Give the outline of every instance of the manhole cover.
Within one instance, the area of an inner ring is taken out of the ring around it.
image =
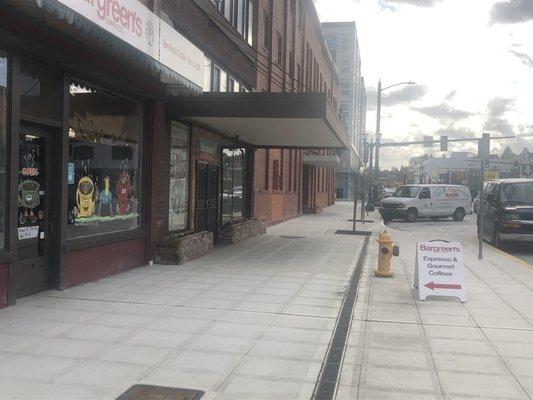
[[[187,389],[166,387],[147,385],[135,385],[119,396],[116,400],[198,400],[202,398],[205,392]]]
[[[287,239],[302,239],[307,237],[304,236],[295,236],[285,235],[281,235],[280,238]]]

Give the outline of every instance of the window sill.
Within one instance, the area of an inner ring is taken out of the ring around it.
[[[141,229],[136,229],[137,230],[119,232],[102,235],[83,238],[69,239],[63,245],[63,251],[67,253],[111,244],[147,237],[147,232]]]

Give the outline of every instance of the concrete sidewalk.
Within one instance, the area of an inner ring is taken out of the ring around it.
[[[467,302],[463,304],[457,301],[418,301],[418,294],[413,288],[413,279],[416,241],[442,238],[440,232],[416,234],[392,229],[392,236],[401,246],[402,255],[393,262],[394,279],[373,278],[372,271],[377,265],[377,245],[373,237],[363,276],[361,280],[350,338],[343,366],[336,400],[371,399],[407,399],[411,400],[450,399],[533,399],[533,272],[524,264],[489,246],[485,245],[485,261],[477,260],[477,241],[459,238],[463,242],[467,297]],[[447,240],[454,239],[454,232],[447,229]],[[385,229],[382,225],[374,225],[373,230]]]
[[[244,243],[219,249],[212,255],[182,266],[158,266],[141,268],[96,282],[59,292],[51,291],[20,300],[17,305],[0,311],[0,399],[114,399],[132,385],[138,383],[205,390],[205,399],[310,399],[314,389],[348,283],[360,253],[364,237],[335,235],[335,230],[349,228],[350,204],[340,204],[326,210],[322,215],[301,217],[270,228],[267,234]]]

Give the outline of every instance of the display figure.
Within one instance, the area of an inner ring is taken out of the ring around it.
[[[99,192],[99,198],[98,215],[101,216],[101,213],[102,205],[110,207],[109,208],[109,213],[112,218],[114,214],[113,209],[113,205],[112,194],[110,190],[110,180],[109,176],[105,176],[104,179],[104,188],[103,190]]]
[[[118,182],[116,191],[117,197],[117,207],[119,215],[124,215],[128,212],[128,208],[129,198],[133,193],[133,188],[130,177],[129,173],[124,169],[120,174]]]
[[[23,180],[19,185],[19,195],[18,200],[19,206],[23,208],[23,213],[22,210],[19,217],[19,221],[21,225],[25,224],[28,219],[33,223],[37,222],[37,218],[34,213],[33,209],[40,205],[40,198],[39,193],[40,185],[37,181],[33,180]]]
[[[89,176],[84,176],[79,180],[77,189],[76,194],[76,198],[78,209],[78,218],[85,218],[92,217],[94,213],[95,209],[95,193],[94,186],[93,182]]]

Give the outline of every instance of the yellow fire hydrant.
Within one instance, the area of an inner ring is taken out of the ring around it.
[[[376,277],[392,277],[393,275],[391,268],[391,261],[393,256],[399,256],[399,246],[393,244],[392,237],[386,230],[381,232],[377,241],[379,245],[378,269],[373,272]]]

